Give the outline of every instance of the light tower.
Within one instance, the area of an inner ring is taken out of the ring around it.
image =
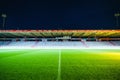
[[[5,28],[5,23],[7,15],[6,14],[2,14],[1,16],[3,19],[3,24],[2,25],[4,31]]]
[[[119,27],[119,19],[120,13],[115,13],[115,15],[114,15],[116,18],[116,26]]]

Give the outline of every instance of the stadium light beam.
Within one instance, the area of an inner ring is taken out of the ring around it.
[[[2,14],[1,16],[3,19],[3,25],[2,23],[3,31],[5,27],[5,23],[7,15],[6,14]]]

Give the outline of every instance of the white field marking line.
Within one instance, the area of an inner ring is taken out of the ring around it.
[[[59,54],[58,63],[58,73],[57,80],[61,80],[61,50],[59,50]]]

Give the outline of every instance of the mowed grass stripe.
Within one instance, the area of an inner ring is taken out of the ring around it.
[[[57,79],[58,61],[58,50],[38,50],[32,51],[34,50],[29,50],[30,53],[25,54],[16,56],[8,57],[0,60],[0,80],[55,80]]]

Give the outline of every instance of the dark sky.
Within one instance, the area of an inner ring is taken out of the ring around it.
[[[116,19],[114,16],[114,15],[116,12],[120,12],[120,0],[3,0],[1,1],[0,2],[0,14],[5,13],[7,14],[6,23],[5,28],[8,29],[115,29],[119,28],[120,30],[120,27],[116,27]],[[0,17],[0,29],[2,29],[2,17]]]

